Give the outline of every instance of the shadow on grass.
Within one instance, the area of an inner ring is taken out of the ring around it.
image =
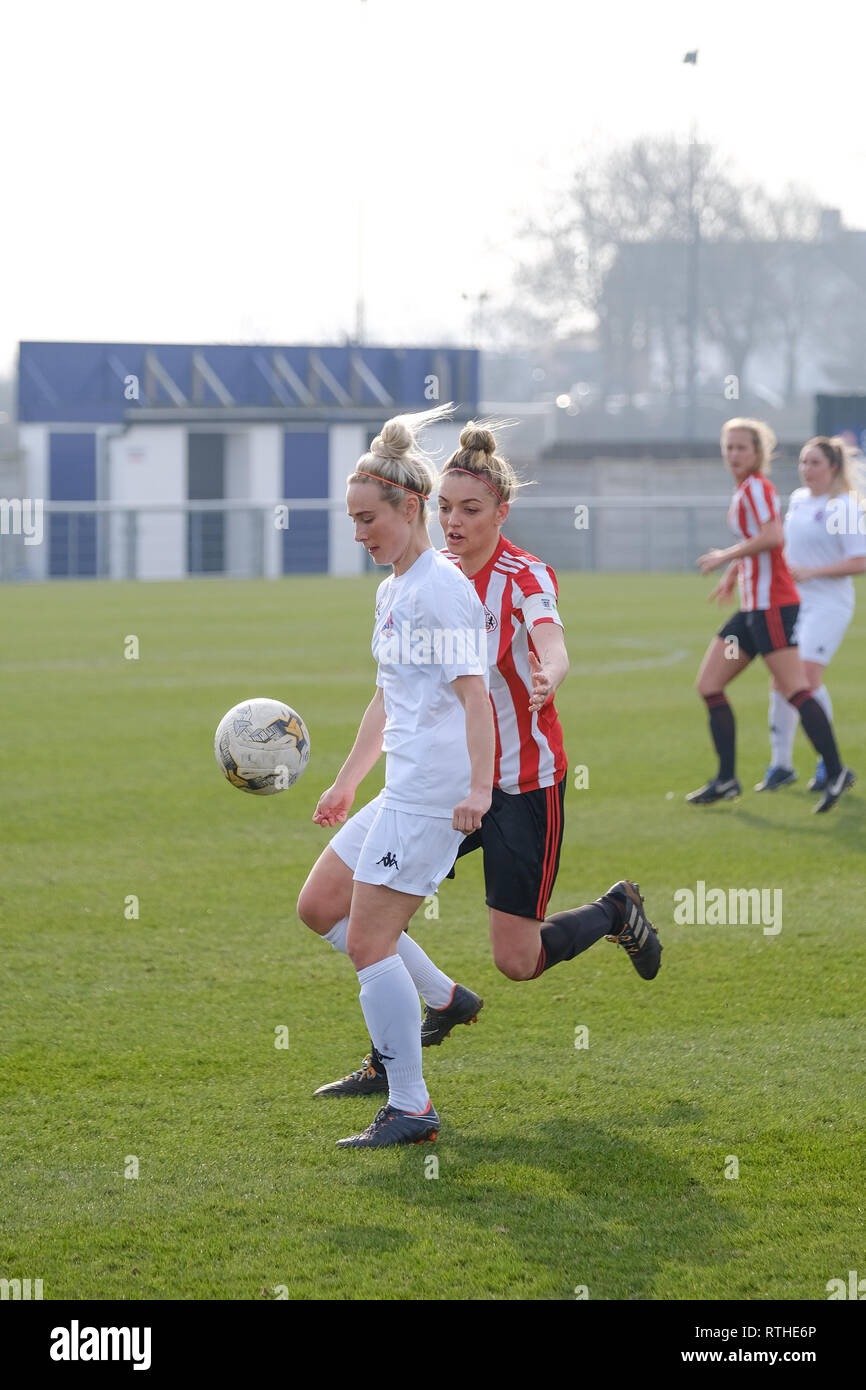
[[[448,1297],[574,1298],[577,1285],[587,1285],[590,1299],[648,1299],[665,1297],[659,1278],[668,1279],[672,1265],[694,1271],[687,1277],[688,1293],[678,1281],[678,1297],[700,1297],[699,1270],[729,1260],[732,1247],[742,1242],[742,1222],[691,1174],[687,1164],[611,1132],[569,1120],[551,1120],[540,1124],[532,1135],[488,1137],[446,1127],[436,1145],[400,1151],[398,1168],[376,1169],[377,1154],[364,1155],[364,1185],[387,1197],[396,1211],[405,1206],[425,1209],[436,1214],[439,1232],[443,1221],[457,1223],[464,1260],[467,1288],[461,1295],[459,1284]],[[327,1239],[351,1245],[355,1242],[384,1253],[394,1238],[394,1229],[332,1227]],[[489,1276],[479,1293],[471,1271],[490,1263],[499,1249],[501,1274]],[[425,1180],[424,1164],[434,1153],[439,1161],[438,1178]],[[673,1124],[692,1118],[679,1109],[669,1117]]]
[[[793,802],[791,819],[783,825],[769,818],[738,807],[735,813],[738,822],[760,829],[762,835],[771,834],[774,830],[786,838],[792,835],[814,837],[818,828],[832,816],[833,838],[851,849],[862,847],[864,824],[866,820],[866,805],[854,799],[849,791],[830,812],[815,816],[809,808],[810,802],[816,802],[818,798],[810,795],[797,798],[788,798]]]

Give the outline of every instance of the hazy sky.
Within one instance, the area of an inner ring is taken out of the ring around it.
[[[359,200],[363,189],[364,283],[368,336],[392,343],[466,337],[471,310],[462,293],[502,292],[515,260],[514,232],[528,212],[539,214],[578,158],[641,134],[688,133],[690,121],[746,176],[776,190],[792,179],[806,183],[851,226],[866,226],[866,9],[861,0],[826,0],[806,8],[783,0],[668,0],[590,5],[557,0],[220,0],[74,0],[9,0],[2,35],[3,200],[0,215],[0,372],[10,369],[18,339],[169,341],[338,341],[354,327],[359,265]],[[684,52],[699,49],[697,68],[682,63]]]

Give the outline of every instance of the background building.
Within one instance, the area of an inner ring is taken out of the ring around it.
[[[472,349],[42,343],[19,345],[17,496],[46,500],[46,544],[17,549],[16,562],[24,577],[91,576],[175,579],[189,574],[274,575],[295,572],[360,573],[367,558],[345,522],[345,478],[387,417],[453,399],[461,403],[457,419],[468,419],[478,405],[478,354]]]

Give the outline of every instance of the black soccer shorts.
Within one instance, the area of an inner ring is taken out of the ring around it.
[[[487,905],[499,911],[535,920],[543,920],[557,875],[564,828],[564,799],[567,778],[563,778],[557,785],[516,794],[507,794],[494,786],[490,810],[483,817],[480,829],[465,837],[458,851],[457,858],[482,848]],[[453,867],[447,877],[456,877]]]
[[[737,611],[716,634],[723,639],[733,636],[738,640],[740,652],[750,658],[797,645],[792,636],[799,610],[799,603],[765,610]]]

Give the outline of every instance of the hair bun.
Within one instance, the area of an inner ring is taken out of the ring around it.
[[[482,452],[492,457],[496,451],[496,441],[490,430],[471,423],[461,431],[459,442],[461,448],[469,452]]]
[[[370,452],[384,459],[394,460],[402,458],[411,450],[414,441],[412,433],[406,424],[398,418],[386,422],[381,433],[374,438],[370,446]]]

